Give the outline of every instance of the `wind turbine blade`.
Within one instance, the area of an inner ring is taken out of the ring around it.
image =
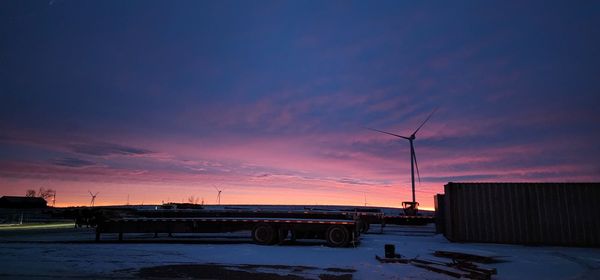
[[[411,139],[408,137],[403,136],[388,132],[375,129],[371,128],[365,128],[367,129],[378,132],[390,135],[401,138],[409,140]]]
[[[435,108],[423,122],[415,131],[412,135],[415,135],[423,126],[432,116],[438,109],[439,108]]]
[[[414,159],[414,163],[416,168],[419,184],[421,184],[420,174],[417,161],[416,154],[413,148],[412,157],[413,161]]]
[[[216,189],[214,190],[220,191],[215,185],[212,186]]]
[[[89,194],[92,196],[93,196],[92,192],[88,190]]]

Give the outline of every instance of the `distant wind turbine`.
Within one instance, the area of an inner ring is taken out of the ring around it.
[[[217,200],[216,200],[218,205],[220,205],[221,195],[222,190],[218,188],[216,187],[218,186],[213,186],[217,191],[218,192],[217,196]]]
[[[88,191],[91,196],[91,202],[90,204],[92,208],[94,206],[96,197],[99,193],[100,192],[96,192],[94,195],[92,192],[88,190]]]
[[[420,182],[420,176],[417,161],[416,155],[413,142],[416,138],[417,133],[432,116],[437,110],[436,107],[429,115],[413,133],[409,136],[403,136],[396,134],[384,131],[371,128],[367,128],[367,129],[378,132],[386,134],[400,138],[408,140],[410,144],[411,166],[411,173],[412,195],[412,206],[415,207],[418,205],[416,201],[415,192],[415,185],[414,170],[416,167],[419,184]]]

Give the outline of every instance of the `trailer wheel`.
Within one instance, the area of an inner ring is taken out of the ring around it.
[[[288,229],[284,227],[280,227],[277,232],[278,232],[278,234],[277,243],[280,245],[284,243],[286,239],[289,234],[289,230]]]
[[[370,228],[370,224],[367,222],[363,222],[361,226],[360,234],[361,233],[366,233],[368,232]]]
[[[263,223],[261,224],[256,225],[252,231],[252,237],[254,242],[261,245],[270,245],[274,244],[277,240],[276,231],[272,226],[268,224]]]
[[[326,230],[326,235],[325,237],[328,245],[332,247],[344,247],[348,245],[350,240],[350,234],[347,228],[343,226],[338,225],[334,225],[330,227],[329,227],[327,231]]]

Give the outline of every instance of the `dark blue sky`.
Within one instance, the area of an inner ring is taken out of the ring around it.
[[[298,191],[298,203],[314,203],[313,196],[322,196],[322,203],[351,203],[368,191],[374,204],[395,205],[408,197],[408,144],[363,129],[364,125],[408,135],[436,106],[440,108],[415,141],[423,180],[418,196],[427,203],[446,181],[598,181],[600,172],[600,3],[592,1],[504,1],[500,2],[384,1],[54,1],[3,1],[0,6],[0,191],[19,194],[29,187],[44,185],[63,190],[75,204],[90,186],[106,194],[114,202],[126,194],[118,185],[128,184],[160,194],[145,199],[155,201],[166,200],[163,193],[177,193],[176,199],[192,194],[212,197],[212,184],[230,185],[231,202],[278,202],[287,191]],[[251,196],[261,190],[269,193],[269,199]]]

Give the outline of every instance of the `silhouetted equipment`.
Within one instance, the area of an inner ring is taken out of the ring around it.
[[[174,209],[172,210],[179,209],[202,209],[204,208],[203,205],[199,204],[189,203],[174,203],[170,202],[170,203],[163,204],[159,207],[162,209]]]
[[[4,196],[0,198],[0,208],[43,208],[47,207],[47,201],[40,197],[32,197],[10,196]]]
[[[395,249],[395,245],[393,244],[385,244],[384,246],[385,254],[385,258],[393,258],[397,257],[396,254]]]
[[[412,191],[412,202],[403,202],[404,212],[405,210],[405,215],[416,215],[418,210],[418,203],[416,202],[415,189],[415,183],[414,172],[416,167],[419,182],[421,181],[418,166],[416,155],[413,142],[416,138],[417,133],[432,116],[437,110],[436,107],[429,115],[417,128],[410,136],[403,136],[396,134],[380,130],[369,128],[368,129],[400,138],[408,140],[410,144],[411,181]]]
[[[402,202],[402,204],[404,211],[405,215],[412,216],[416,216],[417,214],[419,203],[417,202],[408,202],[404,201],[406,202]]]
[[[446,262],[438,260],[432,260],[422,259],[418,257],[412,258],[406,258],[399,254],[395,254],[395,246],[392,244],[385,244],[385,257],[381,257],[377,255],[374,256],[380,263],[389,264],[407,264],[434,272],[443,274],[457,278],[476,279],[486,280],[497,274],[497,270],[494,268],[484,267],[476,263],[483,260],[487,263],[496,262],[500,261],[492,257],[481,256],[459,252],[439,251],[435,251],[434,256],[442,258],[448,258],[452,260],[451,262]]]
[[[436,223],[437,231],[443,233],[449,241],[466,242],[485,242],[500,243],[581,246],[600,246],[600,187],[600,183],[451,183],[445,184],[444,195],[436,195]]]

